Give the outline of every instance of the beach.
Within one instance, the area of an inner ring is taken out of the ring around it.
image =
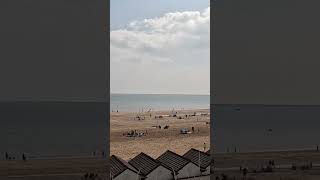
[[[170,150],[182,155],[191,148],[202,150],[204,150],[204,142],[206,145],[206,150],[208,150],[210,146],[210,118],[209,109],[194,109],[192,110],[157,111],[147,111],[138,113],[132,112],[111,112],[111,118],[110,125],[111,129],[110,138],[110,153],[118,156],[126,160],[132,158],[142,152],[147,154],[154,158],[156,158],[167,150]],[[128,137],[126,134],[132,130],[138,132],[144,133],[144,135],[135,137]],[[180,134],[181,128],[186,128],[191,132],[188,134]],[[192,127],[194,127],[194,131],[192,133]],[[164,127],[166,126],[170,126],[166,129]]]
[[[62,158],[42,159],[36,160],[32,159],[25,162],[21,160],[16,160],[0,161],[0,179],[50,179],[48,180],[59,179],[79,180],[86,173],[93,173],[98,174],[101,179],[109,176],[106,173],[106,169],[108,161],[107,159],[97,158],[91,157],[81,158]]]
[[[215,167],[215,172],[214,176],[221,176],[222,173],[227,175],[230,178],[242,179],[243,175],[241,171],[240,172],[240,167],[244,168],[248,168],[248,173],[246,179],[259,180],[267,180],[271,179],[280,180],[297,180],[301,179],[306,180],[311,180],[320,179],[320,152],[315,150],[303,150],[281,151],[252,152],[242,153],[214,153]],[[273,160],[275,164],[272,168],[272,172],[262,172],[261,169],[267,166],[269,162]],[[292,166],[296,166],[296,170],[292,170]],[[310,167],[310,163],[312,163],[312,167]]]

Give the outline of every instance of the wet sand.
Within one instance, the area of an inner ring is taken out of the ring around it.
[[[171,150],[182,155],[191,148],[195,148],[200,150],[204,150],[204,143],[206,143],[206,151],[210,146],[210,117],[209,110],[205,109],[199,109],[195,110],[182,110],[171,112],[173,111],[160,111],[139,113],[121,112],[111,112],[111,119],[110,150],[110,154],[114,154],[127,160],[142,152],[146,153],[155,158],[157,157],[167,150]],[[146,135],[141,137],[127,137],[125,134],[131,130],[135,130],[146,133]],[[194,126],[194,132],[190,134],[180,134],[180,128],[188,128],[191,132]],[[168,124],[169,129],[162,129]],[[154,127],[152,126],[161,126],[161,129]],[[155,116],[162,116],[162,118],[155,118]],[[172,116],[177,112],[176,117]],[[140,120],[137,116],[141,117]],[[193,116],[195,112],[197,114]],[[178,119],[180,115],[181,119]]]

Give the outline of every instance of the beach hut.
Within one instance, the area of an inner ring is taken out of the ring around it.
[[[167,150],[167,151],[157,158],[157,160],[164,164],[165,166],[170,168],[171,169],[173,173],[174,179],[178,179],[182,178],[193,177],[201,175],[200,170],[199,172],[199,167],[194,163],[188,159],[173,152],[169,150]]]
[[[110,179],[113,180],[139,180],[141,179],[139,175],[137,170],[127,162],[119,157],[112,155],[110,158]]]
[[[200,151],[192,148],[182,156],[188,159],[194,163],[198,166],[198,170],[200,167],[201,175],[206,175],[210,174],[210,161],[211,163],[210,155],[205,152]]]
[[[131,165],[140,172],[140,174],[143,180],[171,180],[173,177],[172,170],[164,165],[159,161],[155,159],[144,153],[141,153],[129,161],[130,166]]]

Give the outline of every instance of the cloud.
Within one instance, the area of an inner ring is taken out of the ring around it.
[[[124,29],[119,29],[111,31],[110,39],[111,57],[111,91],[116,92],[122,91],[131,92],[158,91],[153,93],[184,91],[180,93],[188,93],[205,92],[209,92],[209,65],[210,61],[209,57],[210,47],[210,8],[206,8],[203,12],[195,11],[174,12],[165,14],[163,16],[129,23]],[[185,84],[190,81],[196,79],[206,81],[201,83],[197,83],[199,88],[191,92]],[[150,81],[156,81],[156,83],[150,83]],[[148,83],[152,85],[147,86]]]

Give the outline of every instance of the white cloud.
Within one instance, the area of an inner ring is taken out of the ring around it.
[[[209,78],[210,71],[209,67],[210,61],[210,8],[206,8],[203,12],[193,11],[178,12],[168,13],[160,17],[131,22],[126,28],[111,31],[111,92],[135,93],[209,93]]]

